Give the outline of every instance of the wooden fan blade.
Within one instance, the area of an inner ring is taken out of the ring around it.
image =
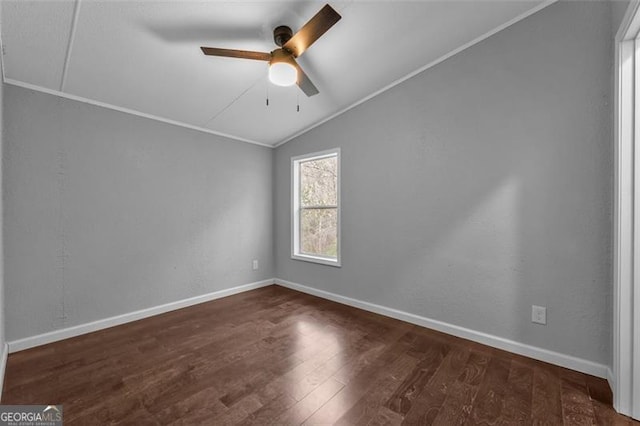
[[[205,55],[228,57],[248,59],[267,61],[271,61],[271,53],[252,51],[229,49],[215,48],[209,47],[201,47],[201,49]]]
[[[327,4],[313,17],[295,34],[282,47],[290,52],[294,57],[298,57],[306,50],[327,31],[342,18],[331,6]]]
[[[291,58],[291,62],[292,61],[297,70],[298,76],[297,84],[304,93],[309,97],[313,96],[319,93],[318,89],[314,85],[309,78],[296,61]]]

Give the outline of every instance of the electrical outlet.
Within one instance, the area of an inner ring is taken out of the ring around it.
[[[257,259],[254,259],[252,263],[252,269],[254,270],[258,270],[259,268],[259,263]]]
[[[546,325],[546,307],[534,305],[532,305],[532,322],[535,323]]]

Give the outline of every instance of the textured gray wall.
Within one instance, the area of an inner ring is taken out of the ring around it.
[[[5,228],[7,339],[13,340],[273,277],[272,232],[272,150],[197,132],[12,86],[5,86]],[[252,259],[260,259],[260,270],[252,271]]]
[[[605,364],[610,360],[611,306],[612,147],[610,119],[611,16],[609,2],[559,2],[277,149],[275,165],[276,272],[279,278]],[[290,157],[334,147],[342,148],[342,269],[290,259]],[[548,326],[531,324],[531,304],[548,306]]]

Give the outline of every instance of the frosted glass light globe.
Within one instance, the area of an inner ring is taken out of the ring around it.
[[[297,72],[296,68],[292,65],[286,62],[275,62],[270,65],[269,70],[269,80],[274,84],[280,86],[291,86],[297,82]]]

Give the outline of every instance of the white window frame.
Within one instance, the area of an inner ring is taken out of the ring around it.
[[[341,254],[342,250],[341,243],[341,174],[340,147],[328,150],[302,155],[291,158],[291,258],[294,259],[337,267],[341,267]],[[299,192],[300,188],[300,164],[304,162],[322,159],[334,156],[337,158],[337,255],[335,259],[321,256],[305,254],[300,251],[300,213],[301,213]]]

